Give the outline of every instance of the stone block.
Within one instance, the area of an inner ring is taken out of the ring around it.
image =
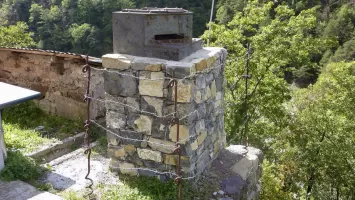
[[[210,114],[214,114],[215,112],[215,101],[208,101],[210,102],[206,103],[206,109],[207,111],[206,112]]]
[[[194,121],[197,117],[197,113],[192,112],[195,111],[195,104],[191,103],[178,103],[177,106],[177,117],[180,118],[184,117],[188,115],[187,120],[190,122]],[[167,102],[165,106],[164,113],[164,115],[168,115],[173,113],[175,112],[174,107],[174,103],[172,102]],[[172,119],[172,114],[169,118],[168,116],[167,119]]]
[[[135,129],[136,127],[135,122],[140,116],[140,114],[133,112],[128,112],[127,115],[127,124],[126,129],[136,130]]]
[[[109,157],[117,159],[124,160],[124,159],[126,155],[126,153],[124,147],[115,147],[109,146],[107,153]]]
[[[203,89],[207,87],[206,82],[206,78],[204,74],[200,74],[202,75],[198,75],[196,79],[196,89]]]
[[[206,85],[210,85],[214,79],[213,73],[211,71],[210,73],[206,73],[205,75]]]
[[[196,71],[195,66],[195,64],[191,63],[184,63],[180,62],[168,61],[166,64],[166,68],[167,74],[174,78],[183,78],[189,76]]]
[[[207,59],[207,67],[212,67],[212,65],[216,62],[217,58],[217,55],[212,55],[214,56],[209,56]]]
[[[217,77],[215,80],[216,86],[216,90],[218,91],[222,91],[224,86],[224,77],[220,76],[221,77]]]
[[[257,156],[252,154],[248,154],[237,163],[232,166],[232,171],[240,176],[243,180],[247,180],[248,177],[250,173],[257,170],[259,164],[259,160]]]
[[[205,124],[205,120],[203,119],[201,120],[200,120],[196,123],[195,128],[195,132],[198,134],[202,134],[200,133],[205,132],[206,128]]]
[[[184,125],[180,125],[179,128],[179,141],[183,144],[184,144],[188,141],[189,135],[189,131],[188,127]],[[177,126],[176,124],[174,125],[170,128],[169,139],[173,141],[173,142],[177,142]]]
[[[210,87],[206,87],[205,94],[203,98],[205,102],[206,101],[209,100],[212,96],[211,88]]]
[[[203,143],[200,145],[199,145],[197,150],[196,153],[197,159],[206,149]]]
[[[205,118],[207,113],[211,113],[209,112],[207,112],[206,108],[206,104],[202,103],[203,104],[199,104],[197,110],[197,116],[198,118],[196,119],[201,120]]]
[[[166,119],[159,118],[155,118],[153,116],[152,120],[152,123],[151,136],[158,139],[166,139],[168,137],[170,120]]]
[[[149,150],[147,149],[142,149],[138,148],[137,150],[139,158],[146,160],[149,160],[154,161],[160,163],[162,162],[162,157],[161,152]]]
[[[206,136],[206,137],[204,141],[204,145],[208,147],[212,153],[213,151],[213,146],[212,137],[210,136]]]
[[[141,142],[135,140],[143,140],[143,134],[138,132],[127,130],[118,130],[116,134],[118,135],[117,138],[118,141],[123,144],[130,144],[136,146],[140,146]],[[128,138],[130,139],[125,139]]]
[[[142,96],[141,101],[142,110],[150,113],[154,113],[159,116],[162,116],[164,101],[161,99],[153,97],[146,96]]]
[[[133,164],[121,161],[115,160],[116,159],[111,159],[110,163],[110,167],[112,170],[117,171],[123,174],[125,174],[133,176],[137,176],[138,174],[138,170],[133,168],[135,168],[135,166]]]
[[[107,54],[103,56],[102,57],[102,64],[104,68],[115,69],[123,70],[128,69],[130,68],[132,60],[129,58],[123,55],[117,54]]]
[[[196,162],[197,162],[197,168],[198,172],[200,172],[204,171],[204,170],[211,159],[209,153],[208,149],[207,151],[206,149],[199,157]]]
[[[113,72],[115,71],[105,71],[104,76],[105,79],[104,86],[106,93],[107,93],[113,96],[120,96],[131,97],[136,95],[138,90],[137,89],[137,79],[131,76],[136,76],[131,72],[119,72],[127,75],[123,75],[119,74]]]
[[[125,106],[126,112],[126,113],[130,114],[128,113],[139,113],[140,111],[140,105],[139,98],[133,97],[128,97],[127,96],[126,101],[127,106]]]
[[[216,83],[214,80],[211,84],[211,98],[214,99],[215,99],[217,95],[217,90]]]
[[[124,149],[125,153],[131,156],[136,152],[136,147],[134,145],[128,144],[129,145],[124,145]]]
[[[171,155],[163,154],[163,156],[164,164],[176,166],[178,165],[178,157],[180,156],[176,155]],[[190,164],[189,159],[188,157],[181,156],[181,165],[186,166],[188,166]]]
[[[252,147],[246,147],[247,150],[249,154],[253,154],[257,156],[258,156],[258,159],[259,157],[260,162],[263,162],[264,156],[263,152],[259,149]]]
[[[207,136],[207,131],[204,131],[198,136],[197,141],[198,145],[201,145],[203,143]]]
[[[200,90],[197,90],[194,96],[194,99],[197,104],[199,104],[203,102],[202,94]]]
[[[198,149],[198,141],[196,140],[192,143],[191,144],[191,150],[194,151]]]
[[[157,139],[153,138],[149,138],[148,143],[148,144],[151,148],[153,150],[169,154],[172,154],[174,151],[175,147],[175,143],[167,141]]]
[[[184,103],[192,102],[191,101],[192,97],[192,93],[193,87],[191,83],[187,82],[178,82],[177,94],[177,102]],[[172,92],[172,100],[175,101],[175,88],[173,87],[174,88],[170,88]]]
[[[164,80],[150,80],[143,79],[139,80],[139,93],[140,95],[156,97],[164,97]],[[153,74],[153,72],[152,71],[151,79],[155,79],[164,78],[164,74],[159,72],[154,72],[159,74]]]
[[[122,114],[125,113],[125,106],[121,104],[125,104],[126,103],[126,99],[123,97],[116,97],[111,95],[107,93],[105,93],[105,105],[107,110],[115,111]]]
[[[106,123],[108,128],[115,129],[121,129],[125,128],[126,124],[126,115],[113,111],[107,111],[106,116]]]
[[[142,71],[140,70],[146,71],[150,71],[157,72],[162,70],[164,66],[165,61],[163,60],[151,58],[141,57],[135,57],[132,62],[131,65],[131,67],[132,69]]]
[[[212,70],[212,74],[213,73],[215,79],[218,77],[223,76],[223,74],[221,74],[221,70],[222,70],[221,66],[217,65],[213,67],[215,68]]]
[[[202,71],[208,67],[208,63],[206,59],[202,58],[204,59],[200,59],[197,63],[196,61],[195,67],[196,65],[196,71],[198,72]]]
[[[147,135],[151,135],[152,121],[153,120],[149,117],[144,115],[140,115],[139,118],[134,121],[134,130],[136,131],[145,133]]]

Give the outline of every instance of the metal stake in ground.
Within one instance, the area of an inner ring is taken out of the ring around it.
[[[91,123],[90,116],[90,110],[91,100],[89,97],[90,90],[91,74],[91,68],[89,64],[88,58],[88,54],[85,59],[86,63],[82,70],[83,73],[87,73],[88,77],[86,93],[84,99],[85,102],[87,102],[87,121],[86,119],[85,124],[86,136],[87,148],[84,153],[88,155],[88,171],[86,177],[85,175],[85,179],[89,180],[91,183],[86,187],[90,189],[90,191],[88,195],[91,195],[93,192],[92,185],[93,187],[93,180],[89,178],[90,172],[91,171],[90,166],[91,151],[90,140],[90,121]]]
[[[179,143],[180,138],[179,137],[179,131],[180,121],[178,117],[177,116],[177,107],[178,89],[178,81],[174,79],[170,81],[169,85],[170,87],[174,87],[175,93],[174,98],[174,118],[172,122],[174,124],[176,124],[177,128],[176,145],[176,149],[175,147],[174,153],[177,153],[178,155],[177,175],[178,177],[175,178],[175,183],[178,184],[179,184],[178,195],[178,199],[181,200],[182,198],[182,186],[181,167],[181,146]]]

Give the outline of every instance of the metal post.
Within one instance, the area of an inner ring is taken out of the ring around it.
[[[91,68],[89,64],[88,57],[88,55],[87,55],[85,60],[86,62],[85,66],[83,68],[83,73],[87,73],[88,77],[86,95],[85,93],[84,101],[87,102],[87,119],[85,122],[86,136],[87,148],[84,153],[88,155],[88,171],[85,177],[85,179],[89,180],[91,183],[86,187],[89,188],[91,190],[89,194],[90,196],[93,192],[93,188],[92,190],[93,182],[93,180],[89,178],[90,173],[91,169],[90,160],[91,156],[90,135],[90,110],[91,100],[89,97],[90,92],[91,72]]]
[[[177,133],[176,140],[176,147],[174,151],[174,153],[177,153],[178,155],[177,174],[178,177],[175,178],[175,183],[178,184],[179,184],[178,195],[178,199],[181,200],[182,200],[182,187],[181,168],[181,146],[179,142],[180,140],[180,131],[179,127],[180,125],[180,121],[178,117],[177,116],[177,107],[178,89],[178,84],[177,80],[173,79],[175,80],[171,80],[169,84],[170,87],[174,87],[175,92],[174,110],[174,115],[173,124],[174,122],[177,126],[177,130],[176,128]]]
[[[214,2],[216,1],[212,0],[211,12],[209,24],[208,37],[207,42],[207,46],[209,46],[210,40],[211,30],[213,15],[214,9],[214,5],[215,3]]]
[[[6,148],[4,140],[4,131],[2,125],[2,110],[0,110],[0,171],[5,167],[4,162],[7,156],[6,153]]]
[[[245,142],[246,146],[249,146],[248,129],[248,122],[249,118],[248,113],[248,96],[249,98],[248,89],[249,84],[248,80],[252,77],[251,76],[249,73],[249,65],[250,47],[250,43],[247,44],[246,61],[246,75],[244,75],[245,79],[245,113],[245,117],[244,130]]]

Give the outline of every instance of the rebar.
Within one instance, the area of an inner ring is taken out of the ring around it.
[[[93,190],[92,188],[93,184],[93,180],[90,178],[89,177],[91,170],[91,166],[90,162],[91,158],[90,133],[90,122],[91,124],[90,115],[90,111],[91,99],[89,98],[91,77],[91,66],[89,65],[88,54],[85,59],[86,63],[83,68],[82,71],[83,73],[87,73],[88,74],[87,83],[87,87],[84,99],[85,102],[87,102],[87,119],[86,119],[84,128],[85,128],[86,135],[87,149],[83,152],[88,155],[88,171],[85,177],[85,179],[90,181],[90,184],[85,188],[88,188],[90,191],[88,195],[89,195],[93,194]]]
[[[173,124],[176,124],[177,127],[176,132],[177,133],[176,138],[176,143],[174,153],[178,154],[177,172],[177,176],[174,181],[175,181],[176,184],[179,184],[178,193],[178,199],[181,200],[182,198],[182,186],[181,167],[181,146],[179,142],[180,138],[180,120],[177,116],[177,111],[178,91],[178,82],[176,79],[172,79],[169,83],[169,87],[173,88],[174,86],[174,118],[172,121]],[[174,72],[173,75],[174,77]]]

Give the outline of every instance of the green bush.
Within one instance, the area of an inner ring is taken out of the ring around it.
[[[46,170],[46,169],[37,164],[34,160],[30,158],[25,156],[19,151],[8,151],[8,156],[5,162],[5,168],[1,171],[0,176],[0,178],[6,181],[19,180],[26,181],[37,180]]]

